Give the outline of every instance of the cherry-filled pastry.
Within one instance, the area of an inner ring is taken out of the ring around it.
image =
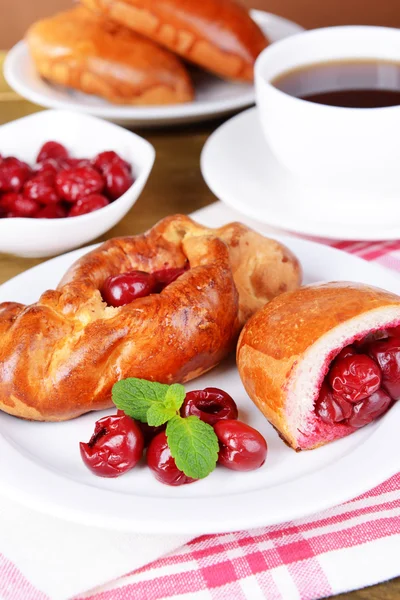
[[[312,449],[345,436],[370,423],[385,413],[400,397],[400,297],[386,291],[360,284],[337,282],[305,287],[283,294],[264,307],[247,322],[240,336],[237,351],[237,362],[241,378],[248,394],[287,443],[296,450]]]
[[[295,256],[282,244],[264,237],[239,223],[232,223],[215,230],[203,227],[185,216],[177,215],[164,219],[143,235],[111,239],[77,261],[67,272],[56,290],[45,291],[37,303],[27,306],[12,302],[0,304],[0,408],[13,415],[34,420],[58,421],[72,418],[89,411],[111,407],[111,389],[116,381],[131,377],[166,383],[184,382],[199,376],[218,364],[235,346],[241,328],[251,315],[279,293],[297,288],[301,282],[301,268]]]

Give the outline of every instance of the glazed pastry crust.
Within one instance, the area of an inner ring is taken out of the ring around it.
[[[287,248],[254,232],[237,222],[215,230],[205,228],[184,216],[178,215],[165,219],[143,235],[112,239],[77,261],[65,275],[58,288],[44,293],[38,302],[28,307],[14,303],[0,304],[0,408],[10,414],[29,419],[55,421],[69,419],[91,410],[103,409],[111,406],[111,388],[116,381],[128,377],[139,377],[166,383],[185,382],[198,376],[215,366],[234,348],[241,327],[248,316],[279,292],[282,288],[293,289],[300,284],[301,271],[298,261]],[[108,276],[137,269],[150,272],[166,267],[183,267],[188,259],[191,268],[160,293],[145,297],[119,308],[108,307],[102,300],[99,290]]]
[[[91,12],[82,6],[77,6],[72,9],[35,23],[27,32],[26,39],[37,70],[41,76],[54,83],[69,87],[90,94],[98,95],[115,104],[150,105],[182,103],[192,101],[194,97],[193,86],[186,70],[179,58],[151,41],[128,29]]]
[[[247,10],[233,0],[82,0],[86,6],[148,37],[185,58],[218,75],[228,78],[249,81],[253,81],[253,69],[255,60],[268,43],[262,31],[251,18]]]
[[[288,426],[288,388],[294,386],[292,378],[294,371],[305,357],[307,351],[331,332],[338,326],[349,324],[354,319],[375,311],[385,310],[391,307],[399,307],[398,316],[400,320],[400,298],[392,293],[376,288],[354,283],[333,282],[319,285],[305,287],[283,294],[264,307],[247,322],[241,333],[237,348],[237,364],[242,381],[249,396],[287,443],[295,449],[299,449],[297,439]],[[335,430],[338,438],[351,433],[352,429],[346,426],[336,425]],[[315,447],[330,440],[315,445]]]

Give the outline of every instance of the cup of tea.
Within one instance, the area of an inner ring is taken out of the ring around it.
[[[298,34],[271,45],[261,53],[255,65],[256,101],[264,135],[273,153],[285,167],[298,176],[321,180],[333,186],[347,184],[368,185],[382,181],[382,177],[394,176],[399,187],[400,141],[400,30],[381,27],[359,26],[344,26],[319,29]]]

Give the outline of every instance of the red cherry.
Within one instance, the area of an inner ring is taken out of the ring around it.
[[[157,281],[158,285],[157,287],[159,292],[171,283],[177,279],[190,268],[189,263],[187,263],[184,267],[172,268],[167,268],[155,271],[153,275]]]
[[[93,166],[97,169],[102,173],[108,168],[111,163],[117,162],[123,165],[130,174],[131,168],[130,164],[119,156],[116,152],[112,151],[105,151],[98,154],[92,161]]]
[[[187,393],[183,404],[181,408],[181,414],[184,418],[193,414],[205,422],[213,426],[218,421],[224,419],[238,419],[238,410],[236,404],[230,395],[218,388],[209,387],[202,390],[195,390]]]
[[[31,174],[31,169],[27,164],[14,157],[6,157],[0,165],[0,192],[19,192],[25,182]]]
[[[174,458],[172,456],[169,448],[165,431],[164,430],[152,439],[147,451],[147,463],[157,480],[165,484],[172,486],[177,486],[194,482],[197,479],[193,479],[187,476],[177,468]]]
[[[73,168],[88,167],[92,167],[92,163],[89,159],[81,158],[68,158],[66,159],[61,161],[60,165],[63,170],[68,170]]]
[[[104,169],[105,185],[105,189],[108,196],[112,201],[118,198],[127,191],[134,181],[130,173],[122,163],[118,162],[112,162]]]
[[[49,141],[44,143],[39,152],[37,157],[36,162],[41,162],[45,160],[50,158],[55,160],[64,159],[68,158],[68,152],[65,147],[61,144],[57,142],[53,141]]]
[[[96,475],[104,477],[116,477],[135,467],[142,456],[144,446],[144,442],[142,433],[136,422],[129,417],[112,415],[104,417],[96,422],[94,433],[88,443],[80,442],[81,457],[87,467]]]
[[[59,172],[61,168],[59,162],[52,158],[48,158],[35,165],[33,169],[36,175],[43,174],[55,175]]]
[[[50,204],[41,209],[36,215],[36,218],[53,219],[63,218],[67,217],[67,211],[61,203],[55,204]]]
[[[109,204],[109,200],[102,195],[98,194],[92,194],[78,200],[72,207],[69,213],[68,217],[74,217],[89,213],[101,209]]]
[[[125,273],[107,278],[103,285],[101,292],[103,299],[110,306],[119,307],[127,304],[138,298],[150,295],[155,289],[155,282],[154,278],[151,274],[141,271],[134,271]]]
[[[382,372],[382,386],[390,395],[395,400],[400,399],[400,336],[396,336],[385,340],[376,341],[367,346],[367,351],[369,355],[379,366]]]
[[[5,213],[13,210],[15,205],[15,202],[20,195],[17,193],[13,192],[9,192],[2,195],[0,201],[0,205]]]
[[[220,445],[220,449],[218,458],[218,462],[227,468],[238,471],[248,471],[256,469],[262,466],[266,460],[267,452],[267,444],[263,436],[256,430],[243,422],[236,420],[219,420],[214,426],[214,430],[218,438]]]
[[[55,188],[55,177],[53,172],[45,171],[34,176],[25,183],[23,189],[23,194],[25,198],[33,200],[45,205],[57,203],[60,200]]]
[[[147,447],[152,439],[159,433],[166,429],[166,424],[161,425],[156,427],[148,425],[147,423],[143,423],[135,420],[135,421],[140,428],[143,434],[144,438],[145,447]],[[124,411],[117,409],[117,415],[121,416],[125,415]]]
[[[24,217],[26,218],[33,217],[37,214],[40,209],[40,204],[34,200],[25,197],[20,194],[9,192],[11,193],[4,194],[0,202],[1,205],[6,212],[9,216],[18,217]]]
[[[368,424],[386,412],[392,401],[391,397],[381,389],[378,390],[365,399],[360,402],[353,407],[353,415],[349,418],[348,423],[351,427],[358,428]]]
[[[351,416],[353,405],[342,398],[338,397],[334,397],[333,393],[325,382],[323,382],[318,399],[315,406],[316,413],[324,423],[331,425],[343,421]]]
[[[329,382],[333,390],[335,397],[339,397],[352,403],[356,403],[378,390],[381,384],[381,372],[377,364],[371,358],[364,354],[357,354],[348,356],[339,360],[335,360],[328,376]]]
[[[92,167],[80,167],[62,171],[56,175],[56,188],[58,193],[61,198],[69,202],[75,202],[80,199],[91,194],[100,193],[104,187],[104,181],[101,175]]]

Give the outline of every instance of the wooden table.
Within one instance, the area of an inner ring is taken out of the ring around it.
[[[140,133],[154,145],[157,155],[155,166],[145,190],[139,200],[125,218],[115,227],[97,241],[116,236],[134,234],[147,228],[166,215],[179,212],[188,214],[216,200],[203,181],[199,166],[200,152],[208,136],[219,123],[214,121],[203,125],[182,127],[170,129],[141,131]],[[400,600],[400,578],[392,581],[351,593],[335,596],[336,600]],[[4,123],[40,109],[19,98],[5,88],[0,80],[0,124]],[[26,259],[0,254],[0,284],[12,277],[43,261],[39,259]]]

